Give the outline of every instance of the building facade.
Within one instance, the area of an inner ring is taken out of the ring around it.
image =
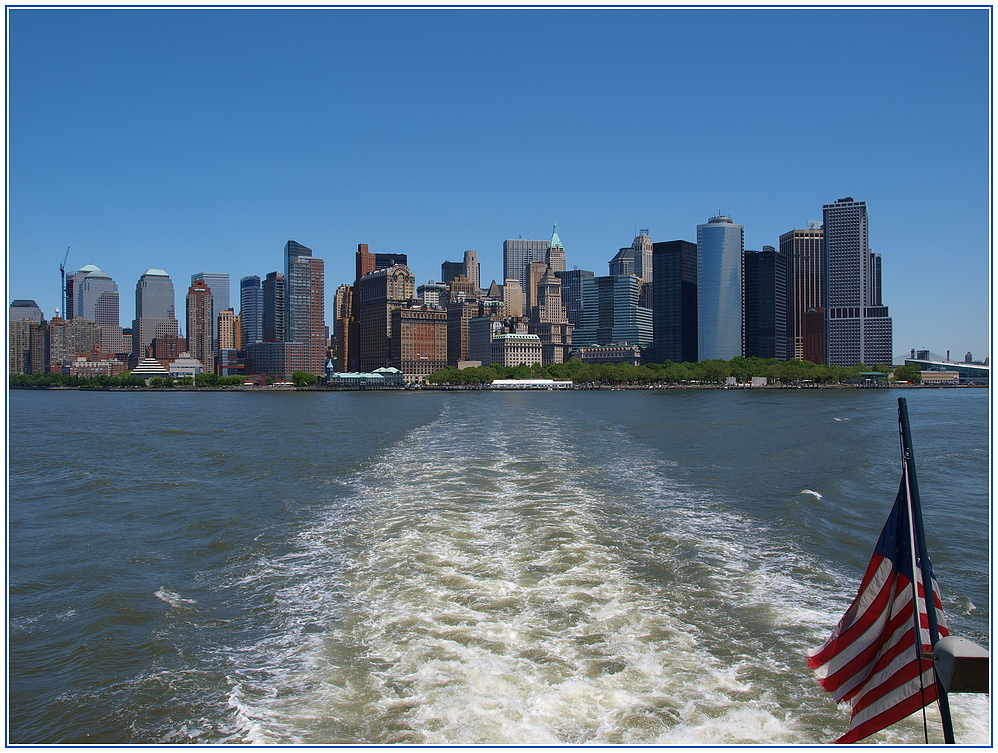
[[[653,324],[652,311],[639,305],[641,282],[634,274],[587,278],[583,282],[583,303],[581,323],[572,336],[576,348],[591,347],[595,345],[607,345],[628,344],[644,348],[651,344],[653,337]]]
[[[205,371],[214,372],[214,341],[213,334],[214,328],[212,320],[213,304],[211,289],[206,284],[199,280],[192,283],[188,290],[186,298],[186,325],[188,345],[187,351],[192,357],[200,362]]]
[[[779,239],[779,251],[788,261],[788,275],[789,323],[792,333],[792,358],[810,360],[805,355],[805,342],[820,338],[821,343],[816,352],[809,349],[808,355],[819,357],[819,363],[824,363],[824,324],[822,316],[820,332],[808,330],[809,318],[806,313],[823,307],[823,275],[822,268],[824,231],[819,221],[809,222],[805,229],[795,229],[781,235]]]
[[[91,269],[78,281],[74,291],[75,303],[79,317],[94,322],[101,330],[101,348],[104,353],[115,354],[123,352],[124,345],[120,323],[118,286],[109,275],[90,264]]]
[[[132,324],[132,345],[131,352],[136,363],[146,356],[146,349],[155,337],[177,336],[179,332],[179,323],[176,317],[174,285],[168,273],[160,269],[149,269],[137,280],[135,292],[135,318]]]
[[[719,215],[709,219],[708,223],[697,226],[697,288],[698,360],[716,359],[727,360],[744,354],[743,256],[744,252],[744,227],[734,223],[730,217]]]
[[[192,285],[196,280],[201,280],[211,289],[213,300],[212,320],[213,324],[213,348],[218,351],[218,334],[217,327],[218,315],[222,310],[230,308],[231,289],[230,284],[230,275],[226,273],[214,273],[200,272],[191,276]]]
[[[654,280],[652,284],[653,339],[650,351],[651,360],[658,363],[671,362],[696,362],[698,358],[697,281],[697,247],[695,243],[683,240],[654,243],[653,248]]]
[[[391,341],[391,310],[407,306],[415,299],[415,277],[405,265],[398,265],[387,269],[373,271],[356,282],[354,293],[354,312],[358,325],[358,359],[360,372],[373,372],[379,368],[391,365],[392,354]]]
[[[825,271],[824,298],[827,364],[849,366],[861,363],[870,366],[893,363],[892,321],[887,307],[882,304],[880,281],[880,257],[870,251],[868,239],[868,218],[866,202],[847,197],[823,206],[824,231],[823,266]]]
[[[242,341],[237,347],[243,347],[246,343],[263,341],[263,293],[260,276],[250,275],[240,279],[240,310],[239,314],[242,327]]]
[[[448,329],[447,312],[426,307],[395,308],[391,312],[391,336],[392,366],[402,372],[406,382],[415,382],[424,381],[427,376],[442,369],[447,365],[448,355]]]
[[[744,291],[745,313],[745,356],[767,359],[787,360],[792,356],[787,342],[790,331],[788,324],[788,259],[784,254],[777,252],[773,246],[764,246],[762,251],[746,251],[744,269],[745,287]]]
[[[290,239],[284,248],[285,262],[286,340],[305,343],[308,365],[305,370],[317,375],[322,374],[325,362],[326,344],[324,309],[324,260],[313,256],[310,249]]]
[[[262,282],[262,332],[263,342],[282,342],[286,340],[286,301],[285,280],[283,274],[275,271],[268,274]]]

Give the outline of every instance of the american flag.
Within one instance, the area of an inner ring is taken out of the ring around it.
[[[812,653],[808,663],[815,670],[821,685],[832,694],[836,702],[851,701],[852,717],[848,731],[835,742],[850,743],[860,740],[916,712],[939,698],[932,662],[920,657],[920,651],[931,651],[931,644],[922,577],[922,569],[930,575],[939,637],[948,635],[936,584],[925,552],[916,552],[920,567],[913,567],[913,554],[916,550],[905,480],[903,479],[892,510],[878,541],[856,597],[824,645]],[[914,615],[913,582],[917,584],[917,604],[920,628],[916,646]]]

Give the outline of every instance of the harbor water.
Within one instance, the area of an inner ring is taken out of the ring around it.
[[[907,397],[929,546],[951,632],[990,648],[989,392],[985,389],[846,390],[543,391],[539,392],[170,392],[11,391],[8,396],[8,742],[14,744],[574,744],[697,745],[826,743],[845,732],[849,710],[837,707],[806,667],[807,652],[821,644],[851,601],[896,494],[900,477],[897,396]],[[991,742],[991,706],[987,695],[953,695],[956,742],[983,745]],[[869,739],[881,743],[922,743],[922,718],[917,715]],[[928,712],[930,742],[942,742],[937,713]]]

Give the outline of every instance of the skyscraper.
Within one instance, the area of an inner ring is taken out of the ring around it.
[[[555,223],[553,227],[552,236],[549,243],[545,260],[548,264],[554,273],[566,271],[566,263],[565,250],[557,231],[557,224]]]
[[[698,358],[697,283],[697,245],[684,240],[653,243],[654,279],[652,283],[653,341],[650,356],[654,362],[696,362]]]
[[[262,284],[262,337],[264,342],[282,342],[286,340],[285,278],[282,274],[276,271],[267,274]]]
[[[892,321],[886,306],[882,305],[880,282],[880,257],[870,251],[868,241],[868,219],[866,203],[847,197],[823,206],[824,226],[824,244],[823,251],[826,280],[824,287],[827,362],[831,365],[851,366],[860,363],[871,367],[876,364],[891,364],[893,359]]]
[[[81,269],[75,277],[74,295],[78,316],[95,323],[101,330],[101,350],[107,354],[114,354],[122,352],[124,346],[120,321],[118,288],[113,279],[106,273],[92,265],[88,265],[89,271],[80,279]]]
[[[642,278],[645,283],[652,282],[653,274],[653,263],[652,259],[653,243],[646,229],[642,229],[639,234],[633,240],[631,246],[621,248],[617,254],[609,263],[609,275],[632,274]]]
[[[762,251],[746,251],[744,268],[745,338],[745,356],[769,359],[788,360],[787,293],[787,258],[770,246],[764,246]]]
[[[779,239],[781,253],[788,261],[788,300],[791,337],[792,358],[807,360],[805,353],[805,341],[820,337],[819,361],[824,362],[824,329],[823,316],[820,330],[810,331],[807,324],[815,318],[806,316],[809,311],[823,310],[823,280],[822,267],[824,231],[819,221],[808,221],[806,229],[795,229],[782,234]]]
[[[135,294],[135,318],[132,324],[132,354],[137,362],[146,356],[145,348],[151,346],[154,337],[178,336],[179,324],[175,314],[175,292],[173,283],[168,273],[160,269],[149,269],[137,280]]]
[[[480,275],[480,265],[477,259],[477,252],[474,250],[466,250],[464,254],[464,274],[478,290],[481,286]]]
[[[576,269],[556,273],[562,284],[561,291],[562,301],[565,307],[567,319],[574,327],[578,327],[583,303],[582,296],[582,286],[584,278],[591,278],[595,276],[592,271]]]
[[[555,225],[550,241],[540,240],[508,239],[503,242],[504,279],[517,279],[525,297],[529,297],[528,291],[529,287],[528,271],[532,262],[538,262],[549,264],[554,272],[565,271],[565,250],[561,242]]]
[[[698,359],[703,360],[715,359],[728,360],[744,354],[743,278],[744,227],[733,223],[730,217],[719,215],[709,219],[708,223],[697,225]]]
[[[263,292],[260,277],[256,275],[251,275],[240,278],[240,318],[242,329],[242,342],[236,346],[242,348],[246,343],[263,341]]]
[[[290,239],[284,248],[287,329],[286,340],[305,343],[308,372],[322,375],[325,361],[326,341],[324,311],[324,261],[320,258],[312,256],[312,250]]]
[[[8,310],[8,321],[17,321],[29,319],[36,323],[40,323],[44,318],[41,310],[34,300],[14,300],[11,304]]]
[[[214,371],[214,354],[212,317],[213,307],[213,297],[210,289],[207,284],[197,279],[191,284],[186,297],[186,324],[188,347],[188,351],[192,357],[200,361],[204,372],[210,373]]]
[[[202,281],[212,290],[213,304],[213,338],[214,348],[218,350],[218,334],[217,327],[218,315],[222,310],[230,308],[230,275],[226,273],[210,273],[202,272],[190,276],[193,284],[197,279]]]
[[[388,269],[372,271],[356,282],[353,297],[354,315],[358,321],[359,371],[372,373],[375,369],[391,365],[392,356],[391,335],[391,311],[413,301],[415,294],[415,277],[406,266],[398,265]]]
[[[574,347],[579,348],[594,345],[629,344],[644,348],[652,343],[652,311],[638,304],[641,283],[636,275],[609,275],[583,279],[583,305],[580,325],[573,334]]]

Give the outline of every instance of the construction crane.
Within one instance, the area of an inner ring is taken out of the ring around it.
[[[66,296],[65,273],[65,264],[68,258],[68,254],[71,246],[68,246],[62,262],[60,265],[61,281],[61,295],[62,315],[64,319],[69,319],[71,318],[66,311]]]

